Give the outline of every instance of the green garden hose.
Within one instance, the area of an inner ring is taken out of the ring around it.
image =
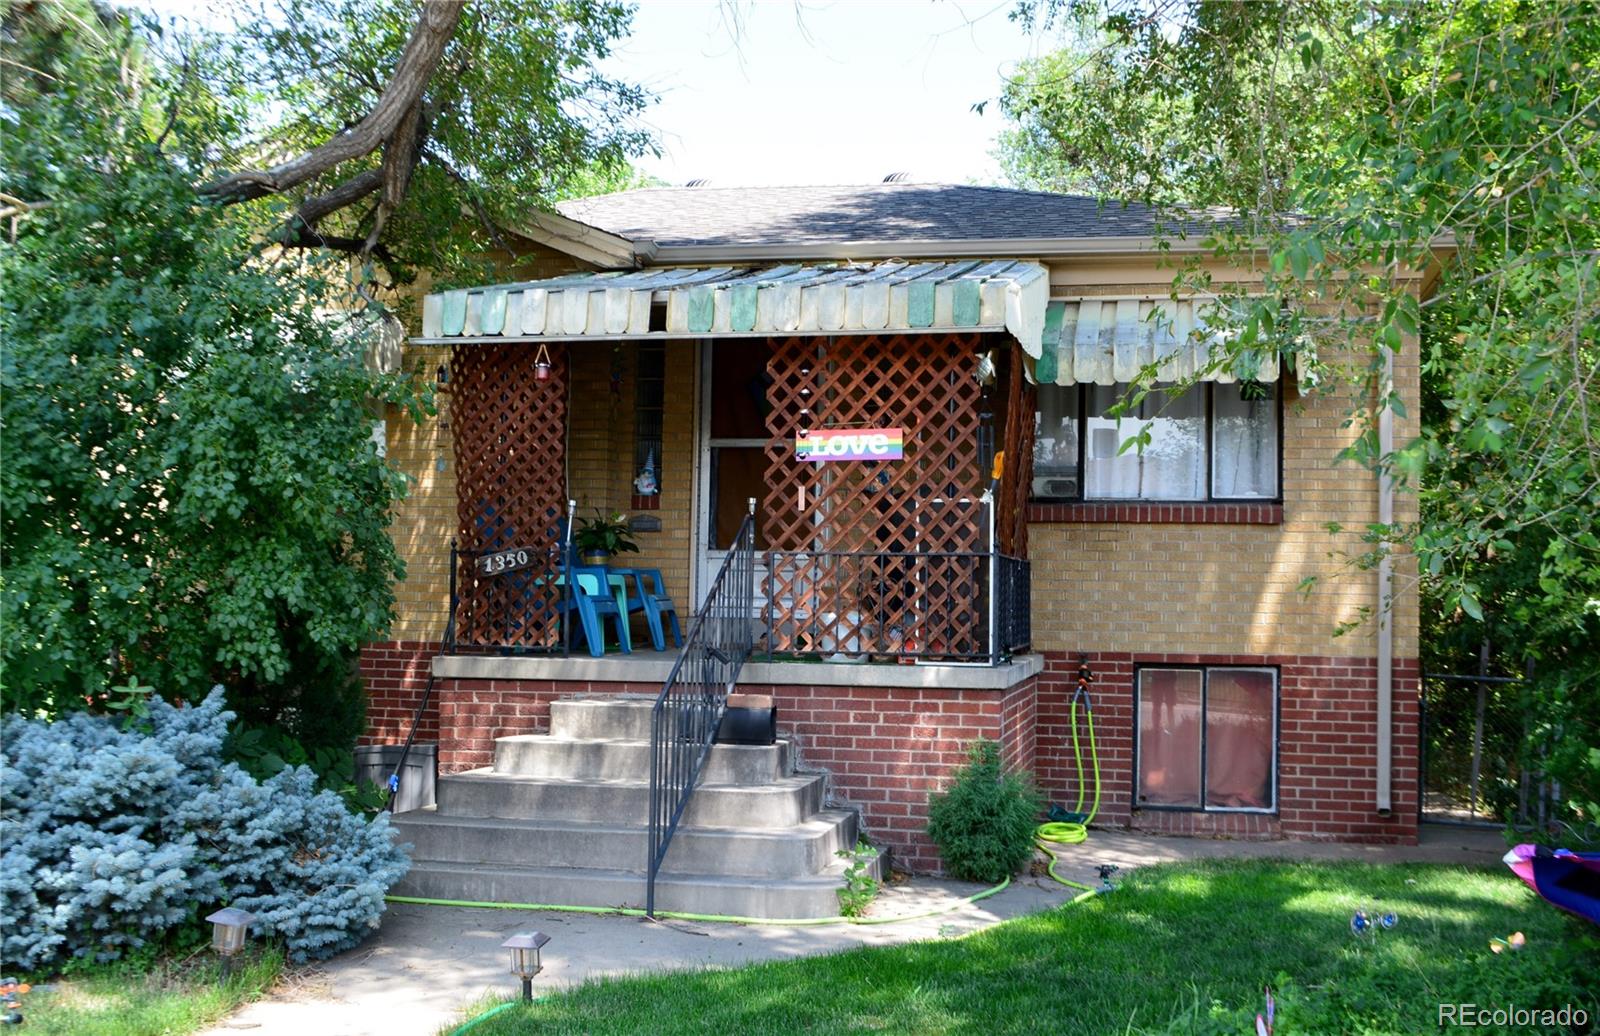
[[[871,925],[891,924],[937,916],[993,896],[1010,885],[1008,876],[997,885],[933,910],[911,915],[881,918],[846,917],[770,919],[728,915],[700,914],[657,910],[655,916],[679,920],[798,927],[812,927],[838,924]],[[571,912],[591,914],[642,917],[649,916],[642,908],[606,907],[554,904],[510,903],[448,900],[401,896],[386,896],[386,902],[439,906]]]
[[[469,1020],[452,1031],[450,1036],[460,1036],[468,1032],[482,1022],[496,1015],[519,1005],[522,1001],[512,1000],[498,1005]]]
[[[1093,716],[1092,704],[1086,705],[1086,719],[1093,776],[1093,798],[1088,813],[1083,812],[1086,788],[1078,721],[1079,700],[1086,697],[1082,690],[1073,697],[1070,714],[1074,757],[1078,778],[1078,797],[1070,820],[1049,822],[1040,826],[1035,834],[1039,840],[1061,844],[1080,844],[1088,838],[1088,826],[1098,813],[1101,797],[1101,775]]]
[[[1091,892],[1097,891],[1094,887],[1061,877],[1055,870],[1057,862],[1051,844],[1081,844],[1088,839],[1088,826],[1098,812],[1101,796],[1101,776],[1093,717],[1092,703],[1086,704],[1086,719],[1093,776],[1093,798],[1087,813],[1083,812],[1086,793],[1086,784],[1078,722],[1079,699],[1087,700],[1086,676],[1080,676],[1079,690],[1073,697],[1070,714],[1073,750],[1078,777],[1078,797],[1070,820],[1046,822],[1035,830],[1035,844],[1045,852],[1050,861],[1047,871],[1051,878],[1063,885]]]

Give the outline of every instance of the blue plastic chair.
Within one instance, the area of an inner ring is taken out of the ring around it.
[[[601,657],[604,653],[603,621],[608,616],[615,623],[619,646],[623,653],[631,653],[631,643],[625,615],[619,608],[608,581],[606,567],[573,565],[568,568],[566,578],[572,579],[573,591],[569,596],[564,596],[563,611],[576,611],[578,619],[578,629],[582,632],[591,656]]]
[[[628,597],[628,611],[643,610],[655,651],[665,651],[663,616],[670,625],[674,645],[680,647],[684,644],[675,604],[669,595],[665,593],[663,580],[659,569],[649,568],[632,568],[625,571],[633,576],[633,590]]]

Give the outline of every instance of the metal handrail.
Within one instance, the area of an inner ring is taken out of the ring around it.
[[[991,599],[996,602],[995,617],[991,640],[991,663],[997,665],[1004,659],[1026,651],[1031,647],[1031,567],[1028,559],[997,553],[994,557]]]
[[[430,659],[428,676],[399,759],[386,782],[388,797],[383,810],[392,814],[399,791],[402,774],[419,727],[431,698],[435,682],[434,669]],[[440,643],[439,654],[446,655],[453,653],[455,644],[457,583],[456,569],[458,554],[456,542],[452,540],[450,546],[449,591],[450,611]]]
[[[651,769],[646,914],[654,918],[655,886],[658,873],[708,756],[731,691],[755,645],[754,510],[754,499],[691,627],[682,650],[653,706],[651,721]]]

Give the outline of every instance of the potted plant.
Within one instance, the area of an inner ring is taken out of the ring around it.
[[[619,512],[608,517],[597,509],[593,519],[580,519],[572,540],[584,564],[606,565],[613,555],[626,552],[639,552],[639,547],[634,538],[626,516]]]

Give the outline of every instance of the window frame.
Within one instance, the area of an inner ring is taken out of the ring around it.
[[[632,445],[633,462],[629,484],[642,472],[647,456],[653,460],[657,491],[646,498],[634,491],[634,509],[643,509],[637,501],[647,499],[655,501],[646,509],[658,509],[663,486],[666,392],[666,351],[664,342],[639,342],[633,360],[633,412]],[[656,386],[660,397],[653,401],[648,398],[647,384]]]
[[[1276,493],[1273,497],[1250,496],[1216,496],[1214,490],[1215,451],[1214,446],[1215,424],[1214,386],[1219,382],[1209,381],[1200,383],[1204,388],[1204,496],[1195,498],[1121,497],[1100,497],[1087,495],[1088,384],[1081,382],[1071,386],[1038,386],[1039,389],[1073,390],[1076,394],[1077,454],[1076,478],[1077,494],[1071,497],[1034,497],[1030,483],[1028,503],[1045,505],[1086,503],[1091,504],[1169,506],[1191,504],[1226,504],[1230,505],[1279,504],[1284,503],[1284,413],[1285,395],[1280,382],[1271,382],[1275,402],[1276,454]],[[1039,412],[1037,401],[1034,407],[1035,421]]]
[[[1130,800],[1133,811],[1143,810],[1190,813],[1236,813],[1266,815],[1277,815],[1280,808],[1280,775],[1282,696],[1281,668],[1273,665],[1226,665],[1165,663],[1147,664],[1141,663],[1134,666],[1132,723],[1133,733],[1133,755],[1130,779]],[[1271,799],[1269,807],[1232,807],[1207,805],[1207,754],[1209,727],[1207,716],[1210,676],[1213,671],[1270,673],[1273,681],[1270,783]],[[1143,672],[1148,671],[1197,671],[1201,672],[1201,715],[1199,756],[1200,764],[1199,803],[1193,806],[1141,802],[1140,797],[1140,782],[1142,743],[1140,714]]]

